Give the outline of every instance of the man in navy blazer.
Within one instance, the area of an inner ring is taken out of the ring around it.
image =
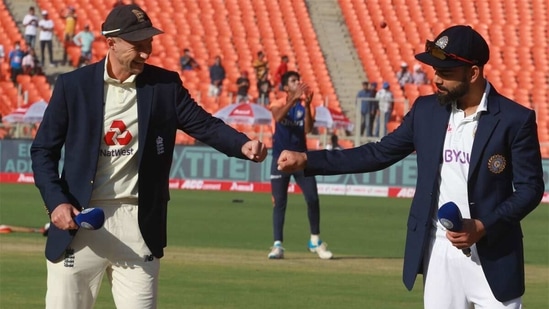
[[[434,82],[437,88],[436,94],[418,98],[397,129],[380,141],[341,151],[283,152],[278,160],[278,168],[284,171],[305,170],[306,175],[327,175],[370,172],[384,169],[416,151],[418,172],[417,183],[408,218],[404,261],[403,280],[406,287],[411,290],[418,273],[424,274],[424,308],[442,308],[463,309],[479,306],[483,308],[520,308],[525,287],[522,233],[520,221],[540,203],[544,190],[540,150],[534,111],[524,107],[499,94],[483,76],[484,64],[489,60],[489,48],[483,37],[470,27],[460,25],[445,29],[433,42],[427,41],[425,53],[416,54],[416,59],[432,66],[435,71]],[[448,202],[457,203],[463,215],[463,229],[458,232],[446,231],[436,219],[437,209]],[[473,254],[468,258],[461,249],[471,248]]]
[[[113,288],[113,295],[117,308],[156,308],[159,262],[166,244],[166,221],[169,196],[169,177],[177,129],[182,130],[193,137],[229,156],[261,162],[267,155],[266,147],[258,141],[253,141],[203,110],[191,97],[176,72],[145,64],[152,51],[152,37],[163,32],[153,27],[146,13],[136,5],[114,7],[102,27],[109,50],[106,58],[99,62],[59,76],[50,102],[31,148],[31,153],[35,182],[40,191],[52,223],[50,227],[46,247],[48,271],[48,288],[46,298],[46,308],[92,308],[104,273],[108,272]],[[103,227],[97,230],[79,229],[73,218],[86,208],[102,207],[106,219]],[[64,147],[64,165],[60,175],[58,169]]]

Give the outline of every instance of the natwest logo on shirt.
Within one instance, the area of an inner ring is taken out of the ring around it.
[[[104,138],[106,144],[110,146],[119,145],[128,145],[132,139],[132,136],[130,132],[126,130],[126,124],[121,120],[114,120]]]

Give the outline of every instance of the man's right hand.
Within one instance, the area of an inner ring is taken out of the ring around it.
[[[51,218],[51,222],[58,228],[62,230],[71,230],[78,229],[78,225],[76,223],[73,218],[80,213],[72,204],[64,203],[57,206],[53,211],[50,216]]]
[[[307,161],[307,155],[303,152],[299,152],[284,150],[280,155],[277,162],[278,166],[277,165],[278,170],[285,172],[293,172],[297,171],[302,170],[306,167]]]

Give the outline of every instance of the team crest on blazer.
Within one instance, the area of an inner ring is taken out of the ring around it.
[[[488,167],[490,171],[496,174],[500,173],[505,169],[506,165],[506,160],[504,156],[502,155],[497,154],[492,156],[491,156],[488,161]]]

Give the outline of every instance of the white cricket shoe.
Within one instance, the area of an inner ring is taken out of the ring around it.
[[[284,248],[279,244],[275,244],[272,248],[271,246],[271,251],[269,252],[268,257],[270,259],[283,259],[284,257]]]
[[[317,253],[321,260],[322,259],[332,259],[333,255],[331,251],[327,250],[327,243],[323,242],[320,240],[316,245],[310,240],[309,239],[308,247],[309,251],[315,253]]]

